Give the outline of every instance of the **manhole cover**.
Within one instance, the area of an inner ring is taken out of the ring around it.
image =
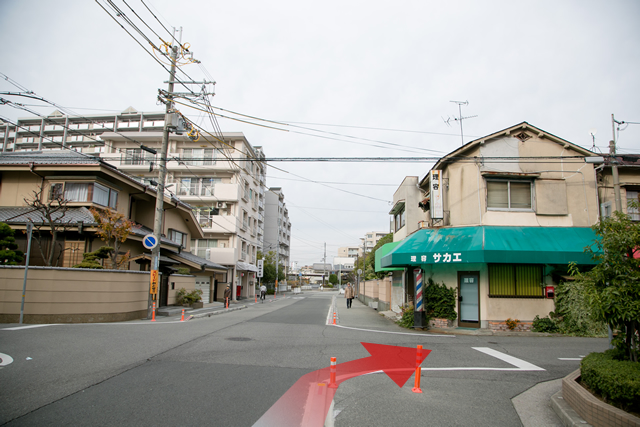
[[[253,340],[251,338],[243,337],[229,337],[231,338],[226,338],[226,340],[235,341],[249,341]]]

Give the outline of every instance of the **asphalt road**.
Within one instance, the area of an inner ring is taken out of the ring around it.
[[[347,310],[342,298],[338,298],[338,327],[325,324],[333,298],[329,293],[307,293],[299,297],[290,297],[263,304],[249,304],[246,309],[186,322],[128,322],[110,324],[55,325],[14,330],[17,325],[0,325],[0,352],[13,358],[13,362],[0,369],[0,425],[17,426],[63,425],[122,426],[153,425],[183,425],[250,426],[256,423],[299,378],[308,373],[328,366],[330,357],[336,357],[340,363],[370,356],[360,342],[414,347],[419,344],[432,351],[422,365],[421,394],[411,392],[413,377],[401,388],[382,372],[360,376],[342,383],[335,394],[334,421],[336,426],[388,426],[423,425],[446,426],[520,426],[520,419],[510,400],[538,383],[563,377],[578,367],[579,361],[559,358],[575,358],[606,348],[606,340],[564,337],[440,336],[427,333],[411,333],[397,326],[354,299],[353,309]],[[540,370],[527,370],[480,350],[488,348],[530,364]]]

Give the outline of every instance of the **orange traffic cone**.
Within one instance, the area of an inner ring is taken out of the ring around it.
[[[185,321],[184,320],[184,307],[182,310],[181,322]]]
[[[415,379],[414,388],[411,389],[415,393],[422,393],[422,391],[420,387],[421,371],[421,367],[422,345],[417,345],[416,364]]]
[[[156,321],[155,316],[155,302],[153,302],[152,311],[152,320],[150,320],[154,322]]]

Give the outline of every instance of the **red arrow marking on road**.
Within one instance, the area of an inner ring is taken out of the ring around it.
[[[266,427],[274,427],[323,426],[330,406],[337,388],[329,388],[330,374],[330,368],[328,367],[303,375],[253,426]],[[417,350],[413,348],[370,343],[362,343],[371,356],[343,363],[336,365],[336,385],[354,377],[382,370],[401,388],[415,372],[417,365],[422,363],[432,350],[423,350],[420,359],[417,358]]]

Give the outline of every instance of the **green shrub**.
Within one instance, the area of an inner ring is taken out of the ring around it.
[[[182,268],[178,268],[176,274],[185,275],[190,275],[190,269],[187,267],[180,267]]]
[[[559,329],[557,325],[555,319],[551,318],[552,312],[549,317],[541,318],[537,314],[535,317],[532,325],[532,329],[534,332],[555,333],[559,332]]]
[[[557,324],[560,333],[579,336],[607,336],[607,329],[605,323],[593,320],[592,307],[588,298],[588,292],[584,289],[584,285],[580,283],[570,281],[560,283],[555,288],[555,313],[558,319]]]
[[[444,283],[440,284],[437,283],[430,277],[427,281],[424,293],[424,298],[425,310],[427,319],[439,318],[453,320],[457,319],[457,313],[455,312],[456,300],[456,289],[447,287]]]
[[[413,328],[414,324],[414,309],[413,305],[409,305],[402,308],[402,315],[401,319],[397,322],[399,326],[406,328]]]
[[[181,305],[186,304],[191,305],[196,302],[200,301],[203,293],[201,289],[196,289],[189,292],[184,288],[182,288],[177,291],[176,296],[176,304]]]
[[[581,361],[581,379],[592,391],[598,394],[608,403],[627,411],[640,412],[640,363],[614,360],[615,352],[608,350],[603,353],[591,353]]]

